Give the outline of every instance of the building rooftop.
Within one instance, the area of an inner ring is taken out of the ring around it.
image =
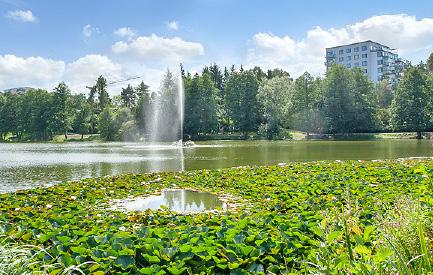
[[[350,46],[363,43],[373,43],[381,46],[388,49],[392,50],[391,48],[387,46],[377,42],[370,40],[364,40],[366,41],[361,41],[348,44],[345,44],[337,46],[326,48],[327,49],[332,49],[341,47]]]

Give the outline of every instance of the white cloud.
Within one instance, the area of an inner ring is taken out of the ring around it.
[[[170,21],[166,22],[166,27],[170,30],[177,30],[179,29],[179,25],[177,21]]]
[[[343,44],[366,40],[371,40],[376,41],[397,49],[401,57],[417,62],[427,56],[427,52],[433,50],[433,18],[426,18],[418,20],[413,16],[402,14],[397,15],[385,15],[372,17],[360,22],[340,28],[323,29],[320,27],[316,27],[308,31],[305,37],[299,40],[295,40],[289,36],[277,36],[270,33],[258,33],[253,36],[252,41],[252,47],[248,50],[247,59],[248,66],[259,65],[266,68],[279,67],[287,70],[294,76],[298,76],[306,70],[312,73],[317,74],[323,73],[325,69],[324,62],[325,48]]]
[[[131,28],[127,27],[124,27],[114,30],[114,34],[119,37],[124,38],[131,39],[137,35],[135,31]]]
[[[14,55],[0,55],[0,90],[9,88],[29,86],[34,87],[51,87],[61,78],[65,69],[65,64],[63,61],[59,61],[37,57],[27,57],[29,58],[18,57]]]
[[[32,11],[28,10],[16,10],[14,11],[9,11],[6,16],[8,18],[16,21],[23,22],[37,22],[37,18],[33,15]]]
[[[93,34],[94,33],[99,33],[99,29],[96,27],[94,27],[89,24],[88,24],[84,26],[82,30],[82,33],[85,38],[90,38]]]
[[[110,81],[122,79],[122,66],[114,62],[106,56],[95,54],[90,55],[86,55],[67,65],[64,77],[63,77],[66,82],[70,85],[72,89],[78,92],[87,92],[86,86],[93,85],[98,77],[102,75]]]
[[[109,84],[108,91],[112,96],[120,93],[122,87],[128,84],[138,85],[142,80],[152,88],[156,90],[166,69],[149,67],[142,64],[120,64],[103,55],[91,54],[80,58],[70,63],[66,64],[62,61],[55,60],[39,57],[20,57],[13,55],[0,55],[0,91],[11,88],[22,87],[44,88],[51,91],[60,81],[65,81],[74,93],[88,93],[86,86],[94,85],[98,77],[102,75],[107,79],[108,83],[127,79],[133,77],[139,77],[138,79],[130,80],[113,84]]]
[[[123,55],[148,61],[179,62],[196,58],[204,54],[204,47],[199,43],[186,41],[178,37],[168,38],[160,37],[154,34],[147,36],[142,36],[128,42],[120,41],[115,43],[112,47],[112,51],[116,54]]]

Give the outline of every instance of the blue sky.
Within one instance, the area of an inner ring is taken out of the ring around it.
[[[57,81],[64,80],[80,93],[98,74],[103,74],[112,80],[116,80],[138,75],[156,89],[162,73],[168,67],[175,67],[181,60],[190,71],[197,71],[205,64],[216,62],[223,65],[242,64],[247,67],[259,65],[265,68],[281,67],[296,76],[306,70],[318,75],[324,72],[323,62],[324,48],[358,40],[372,39],[398,49],[401,56],[414,62],[425,59],[433,49],[433,1],[357,1],[353,4],[347,1],[270,1],[260,0],[128,1],[108,1],[0,0],[0,89],[18,86],[36,86],[51,88]]]

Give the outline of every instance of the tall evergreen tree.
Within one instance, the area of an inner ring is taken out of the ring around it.
[[[66,104],[68,99],[71,95],[71,92],[68,86],[64,82],[60,82],[54,89],[52,95],[51,114],[51,118],[49,123],[49,127],[53,133],[63,133],[67,140],[67,133],[70,128],[70,121],[68,117],[67,108]]]
[[[110,98],[107,89],[107,80],[102,76],[100,76],[97,81],[96,86],[96,90],[98,94],[99,107],[101,111],[102,110],[110,104]]]
[[[128,85],[126,88],[122,88],[121,94],[121,98],[123,106],[125,106],[129,108],[131,108],[135,107],[136,103],[136,92],[134,88],[129,84]]]

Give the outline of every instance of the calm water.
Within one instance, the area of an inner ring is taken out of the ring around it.
[[[181,149],[169,146],[158,147],[145,145],[138,143],[79,143],[57,144],[32,143],[22,144],[0,144],[0,192],[4,192],[31,187],[50,185],[61,181],[125,173],[137,173],[159,171],[174,171],[200,169],[206,168],[211,169],[245,165],[273,165],[281,162],[298,161],[363,159],[361,160],[433,156],[433,140],[378,140],[376,141],[226,141],[199,142],[196,147],[185,148]]]
[[[205,192],[197,192],[189,190],[167,190],[158,195],[151,196],[144,198],[139,198],[132,200],[125,201],[121,205],[127,211],[142,211],[148,209],[156,210],[161,208],[161,206],[165,206],[173,211],[184,213],[187,212],[196,212],[221,208],[226,210],[226,204],[220,200],[216,195]]]

